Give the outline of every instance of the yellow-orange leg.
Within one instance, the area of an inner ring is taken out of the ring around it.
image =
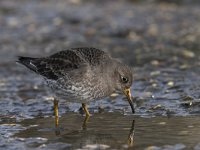
[[[89,118],[90,114],[87,108],[86,104],[82,103],[82,107],[86,115],[87,118],[88,116]]]
[[[58,127],[59,122],[58,109],[58,100],[54,99],[54,108],[55,122],[55,127]]]
[[[86,115],[83,123],[82,127],[85,131],[87,124],[87,123],[90,117],[90,114],[87,108],[86,104],[82,103],[82,107]]]

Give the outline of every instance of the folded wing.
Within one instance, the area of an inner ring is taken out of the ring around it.
[[[57,80],[61,77],[62,77],[70,73],[71,72],[79,70],[81,71],[82,69],[80,68],[83,68],[87,66],[84,60],[79,57],[74,51],[66,50],[68,51],[62,51],[53,55],[52,55],[49,57],[40,58],[36,58],[24,57],[20,56],[17,62],[21,63],[22,64],[31,70],[43,76],[48,79]]]

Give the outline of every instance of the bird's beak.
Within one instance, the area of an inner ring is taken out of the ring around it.
[[[133,113],[135,113],[134,106],[132,100],[130,88],[124,90],[124,94],[125,94],[131,107]]]

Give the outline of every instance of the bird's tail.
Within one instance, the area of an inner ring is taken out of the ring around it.
[[[31,70],[36,72],[37,67],[34,65],[34,61],[38,58],[34,58],[28,57],[18,56],[18,60],[16,62],[21,64],[25,66]]]

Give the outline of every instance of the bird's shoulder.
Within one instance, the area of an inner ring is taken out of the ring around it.
[[[110,56],[104,51],[96,48],[90,47],[84,47],[82,48],[72,48],[71,50],[75,52],[77,56],[78,55],[81,59],[84,59],[89,65],[94,66],[100,65],[101,63],[106,61],[106,60],[110,59]]]

